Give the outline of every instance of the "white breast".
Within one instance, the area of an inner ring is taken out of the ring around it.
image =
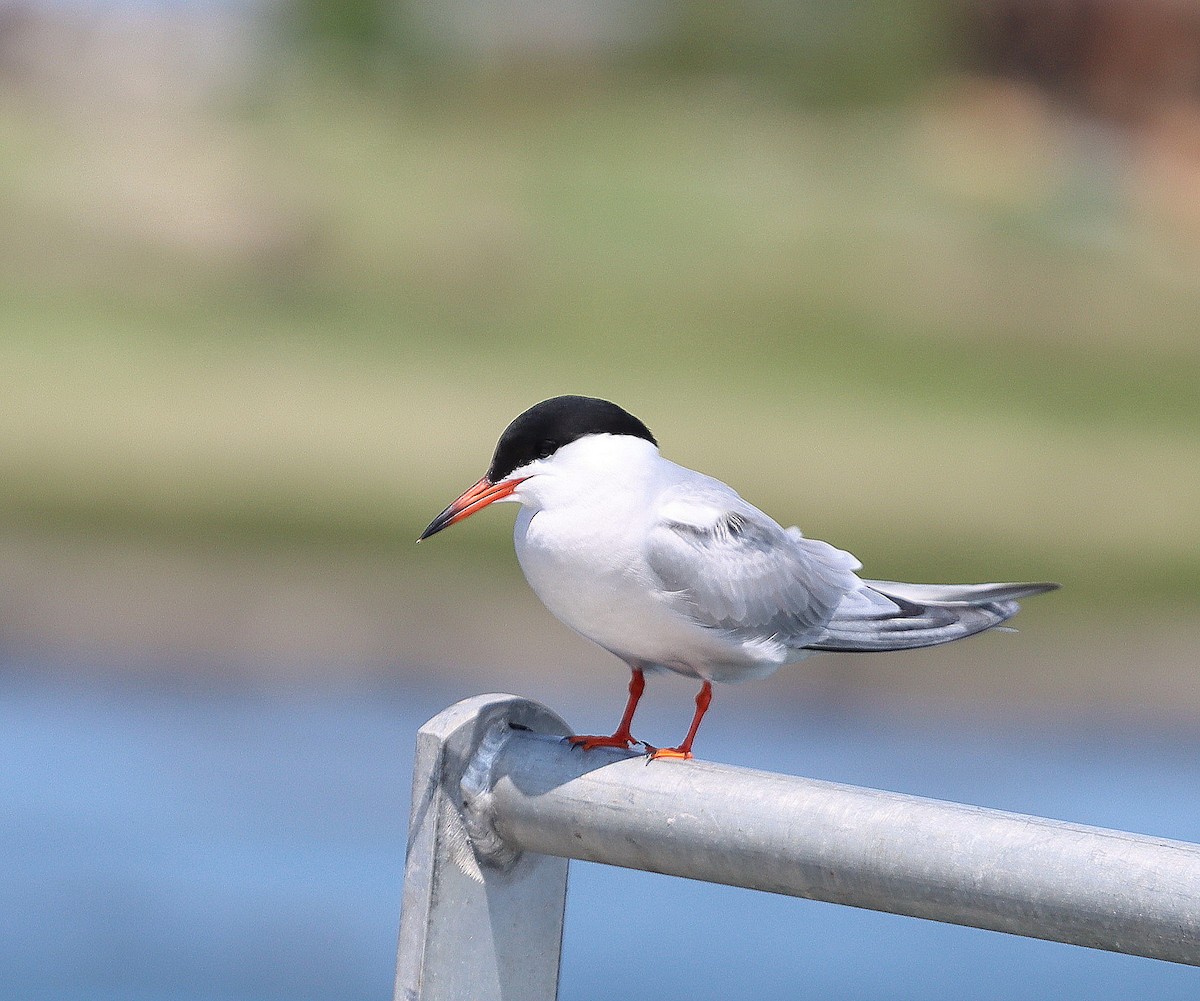
[[[551,511],[522,509],[514,528],[514,541],[517,557],[530,587],[559,621],[627,662],[647,667],[661,667],[692,677],[731,682],[765,676],[781,665],[777,659],[764,660],[732,638],[692,623],[659,599],[660,585],[646,565],[639,535],[631,520],[612,519],[599,531],[595,523]]]
[[[652,443],[631,436],[588,436],[559,449],[551,460],[526,466],[531,475],[512,495],[523,506],[513,531],[516,554],[529,585],[550,611],[567,626],[628,662],[643,667],[660,667],[709,680],[736,681],[767,675],[782,664],[781,647],[701,625],[682,610],[648,563],[646,547],[651,525],[659,522],[664,495],[692,479],[708,483],[709,479],[661,458]]]

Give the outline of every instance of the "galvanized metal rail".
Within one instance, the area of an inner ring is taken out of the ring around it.
[[[644,756],[606,749],[583,753],[561,740],[570,728],[548,708],[514,696],[492,695],[465,700],[440,714],[419,730],[395,988],[396,1001],[550,1000],[556,995],[569,857],[823,900],[1200,966],[1200,846],[976,807],[696,761],[658,760],[647,766]]]

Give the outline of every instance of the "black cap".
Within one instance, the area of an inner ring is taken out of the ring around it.
[[[645,424],[614,403],[601,399],[568,395],[555,397],[536,404],[511,422],[500,437],[487,476],[488,481],[496,483],[508,476],[512,471],[536,459],[549,457],[562,447],[580,438],[594,434],[628,435],[641,438],[657,446],[656,440]]]

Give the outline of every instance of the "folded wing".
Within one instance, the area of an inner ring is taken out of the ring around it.
[[[772,644],[795,651],[824,636],[827,624],[847,594],[861,586],[854,572],[860,565],[853,556],[817,540],[806,539],[795,529],[786,530],[730,491],[698,491],[692,486],[683,497],[667,498],[648,537],[646,558],[667,600],[680,612],[703,627],[722,631],[745,643]]]
[[[722,631],[742,643],[778,648],[778,656],[801,649],[850,652],[888,651],[941,645],[994,627],[1017,614],[1017,600],[1058,588],[1053,583],[921,584],[860,579],[854,572],[862,565],[850,554],[818,540],[806,539],[797,528],[785,529],[716,481],[708,489],[689,488],[665,499],[648,539],[647,561],[667,602],[700,626]]]

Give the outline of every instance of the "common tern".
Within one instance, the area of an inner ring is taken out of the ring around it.
[[[514,419],[500,437],[487,473],[430,522],[419,542],[498,501],[522,504],[514,528],[515,553],[530,587],[560,621],[624,661],[631,671],[627,705],[612,735],[570,737],[581,748],[646,746],[652,758],[690,758],[696,732],[712,698],[712,683],[757,679],[818,652],[867,652],[913,649],[946,643],[996,627],[1018,612],[1017,599],[1056,589],[1055,583],[915,584],[859,578],[860,562],[849,553],[780,525],[721,481],[665,459],[647,425],[612,402],[580,396],[560,396],[538,403]],[[630,727],[649,672],[664,668],[701,681],[690,728],[678,747],[658,748],[633,738]]]

